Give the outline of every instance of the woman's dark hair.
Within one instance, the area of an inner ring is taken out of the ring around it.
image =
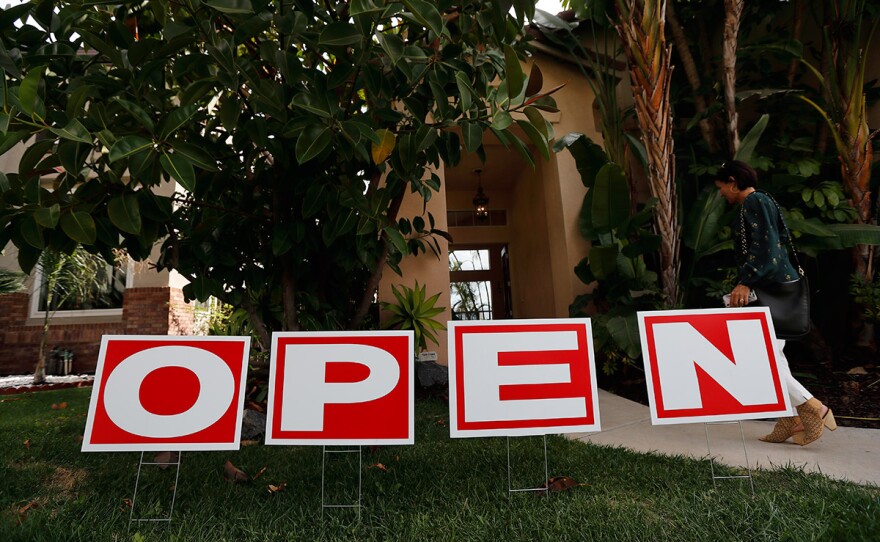
[[[751,187],[753,188],[757,186],[757,174],[756,170],[746,163],[738,160],[731,160],[722,164],[718,174],[718,178],[721,182],[725,183],[729,182],[731,176],[736,183],[738,188],[741,190]]]

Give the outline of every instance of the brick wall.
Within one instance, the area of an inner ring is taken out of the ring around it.
[[[74,356],[72,371],[76,373],[94,372],[96,365],[101,336],[105,334],[182,335],[192,333],[193,323],[193,313],[192,306],[184,302],[182,290],[165,287],[149,288],[132,288],[125,291],[123,303],[123,315],[119,321],[100,323],[72,323],[70,318],[56,318],[50,321],[50,328],[47,338],[47,348],[60,347],[73,351]],[[25,374],[33,371],[37,360],[43,325],[27,323],[29,295],[25,293],[0,295],[0,375],[13,374]]]

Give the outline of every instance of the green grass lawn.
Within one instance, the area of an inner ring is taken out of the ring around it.
[[[416,445],[363,450],[363,505],[360,520],[351,509],[321,510],[321,448],[247,446],[236,452],[184,452],[172,524],[128,524],[139,453],[80,453],[90,388],[0,397],[0,541],[202,540],[206,541],[321,540],[848,540],[880,540],[880,489],[831,480],[796,469],[756,472],[754,497],[743,480],[722,481],[713,489],[708,462],[632,452],[548,437],[549,475],[568,475],[584,485],[547,497],[524,493],[508,495],[506,439],[449,439],[446,404],[432,399],[416,403]],[[543,458],[540,436],[512,440],[513,487],[533,486],[543,482]],[[145,466],[136,512],[146,515],[167,513],[175,471]],[[337,454],[328,459],[327,500],[350,502],[357,494],[357,454]],[[266,468],[253,483],[232,484],[223,479],[223,465],[227,459],[251,476]],[[268,485],[285,487],[273,495]],[[64,410],[50,407],[66,401]]]

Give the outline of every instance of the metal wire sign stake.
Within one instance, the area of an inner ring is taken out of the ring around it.
[[[519,488],[512,488],[512,470],[510,456],[510,445],[511,437],[507,436],[507,464],[508,486],[508,494],[520,492],[535,492],[542,491],[549,495],[549,475],[548,466],[547,443],[547,439],[546,434],[542,435],[543,441],[544,473],[545,487]]]
[[[358,521],[360,521],[362,500],[362,446],[357,446],[357,449],[330,449],[326,446],[322,446],[321,493],[322,519],[325,509],[356,508]],[[325,499],[325,475],[327,454],[346,454],[349,453],[358,453],[357,469],[358,475],[358,491],[356,504],[327,503]]]
[[[719,422],[708,422],[704,423],[705,430],[713,484],[713,488],[717,488],[716,480],[723,479],[743,479],[748,478],[750,485],[752,494],[755,495],[754,483],[751,470],[747,452],[743,430],[741,421],[721,421]],[[744,454],[747,473],[749,474],[744,475],[716,476],[714,468],[714,458],[711,452],[711,446],[709,436],[709,425],[729,425],[731,424],[738,424],[739,426]]]
[[[170,524],[176,499],[182,454],[182,452],[172,452],[172,458],[176,453],[176,461],[160,462],[144,462],[144,452],[141,451],[132,501],[129,522],[129,529],[132,522],[166,522]],[[135,518],[134,516],[137,500],[137,496],[141,474],[142,467],[145,466],[176,466],[175,480],[173,485],[171,505],[167,517],[151,518]]]

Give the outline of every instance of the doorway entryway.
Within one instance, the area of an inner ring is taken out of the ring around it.
[[[514,318],[511,300],[508,248],[506,244],[468,244],[466,245],[449,245],[449,258],[451,306],[453,320],[489,320]]]

